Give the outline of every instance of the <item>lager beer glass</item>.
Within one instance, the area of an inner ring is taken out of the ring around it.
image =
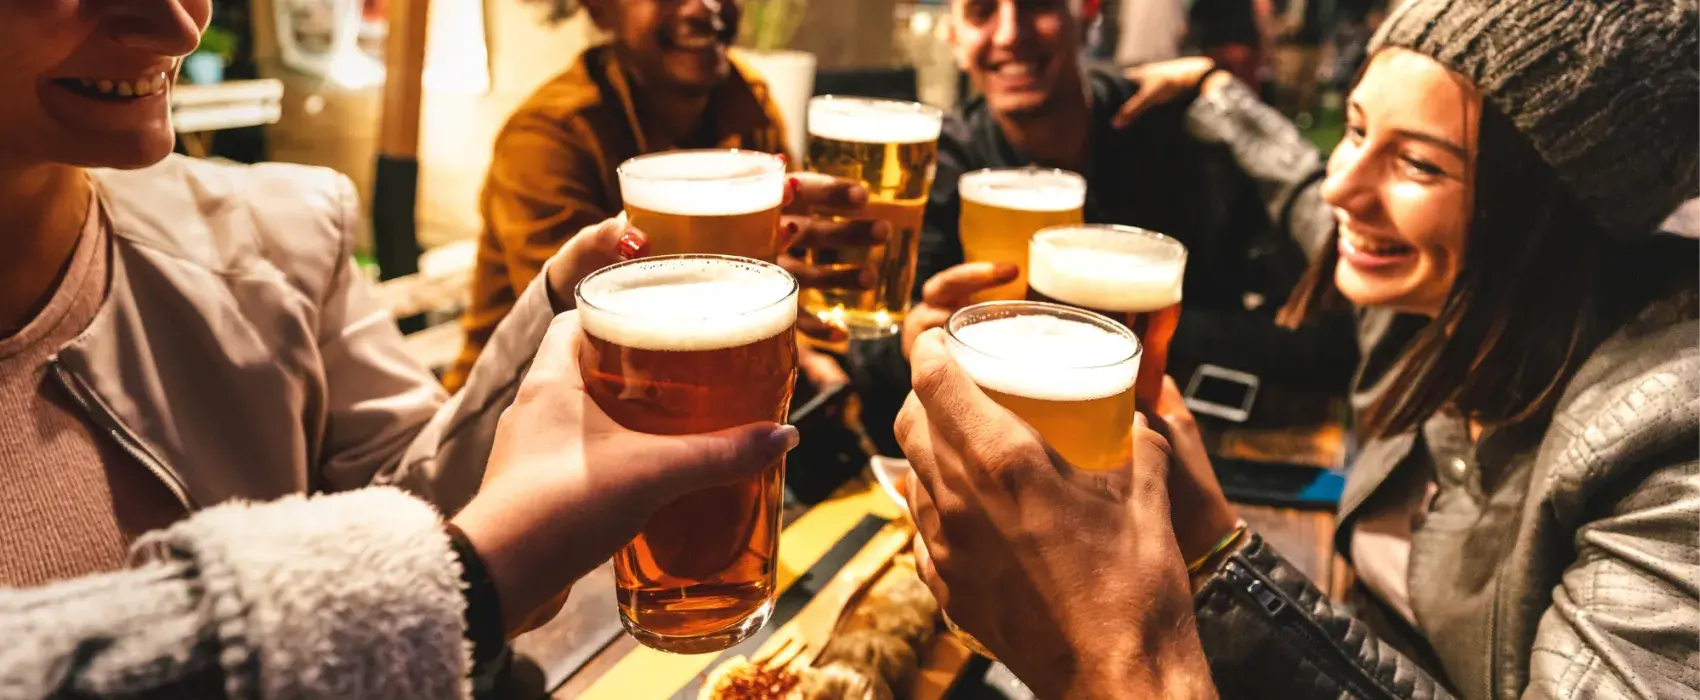
[[[843,270],[874,269],[871,287],[810,289],[803,292],[803,309],[829,325],[844,329],[853,339],[877,338],[897,333],[911,301],[922,218],[937,164],[937,141],[944,116],[940,110],[915,103],[831,95],[812,98],[808,110],[807,168],[811,171],[862,183],[869,191],[868,217],[885,221],[891,230],[884,244],[868,246],[845,245],[810,250],[809,262],[817,267]]]
[[[955,312],[947,323],[950,353],[987,395],[1035,428],[1055,450],[1076,467],[1085,470],[1117,469],[1127,457],[1134,416],[1134,386],[1142,355],[1141,343],[1126,327],[1104,316],[1063,305],[1020,301],[978,303]]]
[[[748,258],[704,254],[645,258],[613,265],[587,276],[575,291],[586,340],[581,345],[582,378],[590,398],[620,425],[642,432],[667,435],[699,434],[760,421],[785,422],[798,363],[795,333],[797,281],[780,267]],[[776,592],[776,563],[785,464],[782,457],[752,479],[688,494],[662,507],[614,558],[618,606],[625,629],[645,646],[676,653],[704,653],[726,649],[754,634],[770,616]]]
[[[646,235],[651,255],[707,253],[743,256],[773,263],[780,249],[779,219],[784,193],[786,173],[783,158],[767,153],[736,150],[680,150],[641,156],[626,161],[616,170],[628,221]]]
[[[1087,187],[1084,178],[1070,171],[1026,167],[978,170],[962,175],[958,185],[961,208],[959,234],[965,262],[989,262],[1015,264],[1021,271],[1015,282],[976,293],[971,301],[1018,300],[1024,294],[1028,272],[1028,241],[1036,231],[1050,226],[1082,223]]]
[[[1169,347],[1179,321],[1187,249],[1169,236],[1133,227],[1106,225],[1055,226],[1035,234],[1031,242],[1028,299],[1055,302],[1091,310],[1118,320],[1140,338],[1144,349],[1135,393],[1141,406],[1153,407],[1161,392]]]
[[[953,358],[990,398],[1032,426],[1055,451],[1079,469],[1103,471],[1120,468],[1130,457],[1135,408],[1133,390],[1142,352],[1139,342],[1127,328],[1098,314],[1055,304],[1019,301],[996,301],[973,305],[955,312],[947,322],[948,348]],[[985,656],[993,656],[978,642],[946,618],[947,625],[971,648]]]

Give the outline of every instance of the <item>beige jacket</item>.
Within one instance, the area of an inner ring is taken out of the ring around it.
[[[450,399],[431,375],[406,355],[399,330],[385,309],[377,304],[351,258],[359,201],[348,179],[329,170],[278,164],[236,166],[174,156],[145,170],[92,172],[113,236],[110,292],[93,324],[53,357],[51,375],[77,397],[88,415],[193,510],[234,498],[269,500],[292,493],[345,490],[372,484],[397,484],[452,512],[465,504],[480,482],[496,424],[553,315],[543,286],[529,287],[486,351],[466,389]]]

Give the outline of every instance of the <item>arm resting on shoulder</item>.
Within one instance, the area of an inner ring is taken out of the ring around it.
[[[1331,240],[1334,224],[1332,214],[1320,197],[1320,183],[1324,174],[1323,161],[1316,148],[1278,111],[1264,103],[1238,80],[1230,80],[1219,89],[1206,91],[1188,107],[1187,130],[1192,137],[1207,143],[1218,143],[1227,147],[1241,170],[1255,182],[1270,219],[1289,234],[1302,248],[1307,258],[1314,259]]]
[[[470,697],[461,574],[437,514],[429,506],[391,489],[370,489],[332,496],[287,498],[267,504],[226,504],[203,511],[138,543],[137,569],[77,579],[31,590],[0,591],[0,689],[0,698],[21,700],[71,695],[84,698],[155,696],[287,698],[330,697],[458,699]]]

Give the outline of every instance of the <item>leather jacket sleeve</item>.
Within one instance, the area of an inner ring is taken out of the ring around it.
[[[1199,634],[1220,698],[1232,700],[1240,698],[1437,700],[1454,697],[1444,685],[1370,632],[1366,625],[1335,605],[1260,537],[1253,535],[1194,596]]]
[[[1685,446],[1688,456],[1646,473],[1623,494],[1597,507],[1599,514],[1576,530],[1574,561],[1565,569],[1548,607],[1540,616],[1530,657],[1529,683],[1520,696],[1525,700],[1567,700],[1587,698],[1633,698],[1649,700],[1700,695],[1700,647],[1695,636],[1700,627],[1700,598],[1695,589],[1700,576],[1700,544],[1696,540],[1696,522],[1700,522],[1700,463],[1692,460],[1692,446]]]
[[[1239,81],[1231,81],[1223,87],[1199,96],[1188,109],[1186,127],[1190,136],[1203,142],[1226,146],[1241,170],[1255,182],[1271,220],[1292,237],[1312,260],[1332,242],[1334,226],[1331,213],[1321,199],[1320,186],[1324,172],[1322,159],[1316,149],[1282,114],[1265,104]]]

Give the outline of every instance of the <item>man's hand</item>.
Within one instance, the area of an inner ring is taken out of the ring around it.
[[[667,502],[690,492],[755,476],[798,443],[795,427],[758,423],[701,435],[665,436],[634,432],[617,424],[587,395],[580,373],[579,350],[583,338],[576,311],[556,316],[514,401],[501,418],[480,493],[454,518],[486,563],[496,586],[506,627],[511,635],[547,621],[558,609],[572,583],[604,561],[636,536],[651,514]]]
[[[1131,67],[1124,71],[1124,76],[1138,86],[1137,92],[1123,104],[1111,121],[1115,129],[1125,128],[1150,109],[1170,102],[1186,94],[1197,86],[1202,94],[1216,89],[1234,78],[1226,70],[1210,75],[1216,64],[1212,59],[1205,57],[1185,57]]]
[[[941,331],[923,333],[914,346],[914,391],[897,419],[895,431],[915,471],[908,486],[910,508],[924,545],[917,553],[918,567],[953,621],[984,644],[1042,698],[1214,697],[1192,613],[1192,594],[1171,527],[1166,483],[1170,457],[1167,443],[1140,420],[1134,427],[1134,457],[1124,472],[1096,473],[1076,470],[1051,449],[1031,427],[988,398],[950,357]]]
[[[871,288],[875,282],[885,243],[892,233],[889,223],[870,217],[868,190],[858,183],[821,174],[804,172],[792,174],[788,181],[781,226],[779,264],[794,275],[804,288],[856,290]],[[830,326],[807,314],[801,314],[798,326],[810,337],[837,342],[848,338],[845,329]],[[861,260],[863,264],[822,264],[840,259]],[[854,249],[850,255],[840,255],[846,249]]]
[[[1175,515],[1173,525],[1183,558],[1190,562],[1203,556],[1238,525],[1238,513],[1225,497],[1214,472],[1197,424],[1174,380],[1165,376],[1153,419],[1154,427],[1168,439],[1174,453],[1173,468],[1169,471],[1168,484],[1172,511]]]
[[[909,356],[915,340],[926,330],[943,327],[954,312],[967,305],[974,294],[1014,281],[1021,273],[1015,265],[981,262],[957,265],[938,273],[924,283],[921,301],[906,314],[902,327],[901,348],[905,357]]]

